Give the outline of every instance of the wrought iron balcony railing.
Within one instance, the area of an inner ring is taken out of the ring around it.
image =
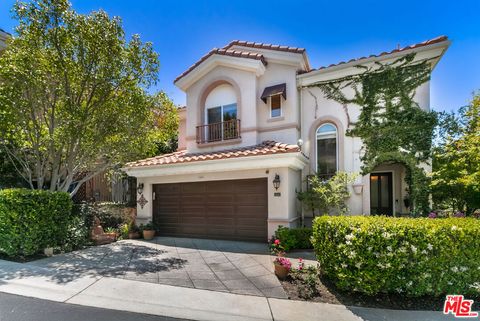
[[[197,144],[203,144],[207,143],[224,141],[238,138],[242,137],[240,135],[241,124],[239,119],[232,119],[232,120],[210,124],[202,125],[196,127],[196,138]]]

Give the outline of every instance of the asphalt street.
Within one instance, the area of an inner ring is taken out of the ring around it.
[[[0,321],[94,321],[174,321],[188,321],[188,320],[142,314],[82,306],[37,299],[2,293],[0,293]]]

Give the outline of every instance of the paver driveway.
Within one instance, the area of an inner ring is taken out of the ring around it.
[[[280,283],[273,272],[273,258],[268,252],[267,244],[244,242],[181,238],[165,237],[158,237],[151,241],[135,240],[126,240],[103,246],[93,247],[87,249],[40,260],[30,263],[34,265],[50,268],[55,268],[57,272],[57,282],[68,282],[81,275],[89,274],[122,278],[139,281],[236,293],[281,298],[287,297]]]

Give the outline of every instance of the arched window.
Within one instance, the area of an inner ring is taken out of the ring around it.
[[[206,130],[205,134],[208,142],[218,141],[222,140],[235,138],[239,136],[237,121],[237,98],[234,88],[228,84],[222,84],[213,89],[208,95],[205,102],[205,125],[209,125],[204,129]]]
[[[316,150],[317,174],[319,177],[327,179],[331,177],[336,173],[338,166],[338,139],[337,130],[336,126],[330,123],[325,123],[318,128],[316,132]]]

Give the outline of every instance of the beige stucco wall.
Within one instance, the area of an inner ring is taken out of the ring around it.
[[[216,145],[207,147],[196,144],[196,126],[204,123],[204,104],[209,92],[219,85],[227,83],[233,87],[237,94],[237,116],[241,121],[242,137],[241,141],[228,145],[228,148],[233,148],[241,146],[255,145],[257,142],[257,135],[256,128],[257,126],[256,113],[251,111],[255,108],[256,96],[256,88],[257,78],[255,73],[222,66],[217,66],[211,71],[191,86],[186,93],[187,97],[186,132],[187,150],[190,152],[204,152],[225,149],[225,145]]]
[[[344,106],[335,101],[326,99],[320,89],[314,87],[301,89],[302,118],[301,131],[301,138],[304,142],[302,150],[310,159],[310,166],[302,172],[304,176],[312,174],[316,171],[315,158],[316,129],[322,124],[328,122],[335,124],[338,130],[338,170],[360,174],[362,163],[360,159],[362,152],[362,142],[360,138],[354,138],[345,135],[347,129],[357,121],[361,111],[359,106],[351,104]],[[356,180],[349,188],[352,195],[347,201],[351,214],[370,214],[370,196],[369,175],[363,176],[358,175]],[[385,169],[392,170],[394,175],[394,212],[403,213],[407,211],[403,204],[406,186],[404,182],[405,172],[403,167],[399,165],[386,166],[380,167],[374,171]],[[423,110],[430,110],[430,98],[429,81],[418,88],[414,99]],[[349,73],[345,69],[319,77],[323,80],[330,78],[335,79]],[[363,185],[360,193],[355,193],[352,185]],[[353,96],[353,91],[350,87],[344,90],[347,97]],[[431,171],[430,167],[425,163],[426,170]],[[305,213],[306,218],[311,214]]]
[[[269,63],[265,68],[265,72],[259,77],[253,72],[225,66],[217,66],[189,87],[186,93],[187,98],[186,127],[180,135],[185,137],[187,151],[192,152],[205,152],[258,144],[265,140],[273,140],[286,143],[295,144],[299,137],[299,117],[298,92],[296,88],[296,72],[299,66],[286,65],[275,63]],[[205,123],[205,102],[211,92],[218,86],[225,86],[225,84],[231,85],[237,96],[237,116],[241,123],[241,140],[226,141],[222,144],[209,144],[197,145],[196,140],[196,126]],[[270,108],[269,104],[260,99],[264,89],[269,86],[275,85],[286,82],[286,91],[287,99],[282,99],[282,116],[278,118],[270,118]]]
[[[178,150],[182,150],[186,149],[186,110],[187,109],[183,108],[178,110],[179,119],[178,138]]]

